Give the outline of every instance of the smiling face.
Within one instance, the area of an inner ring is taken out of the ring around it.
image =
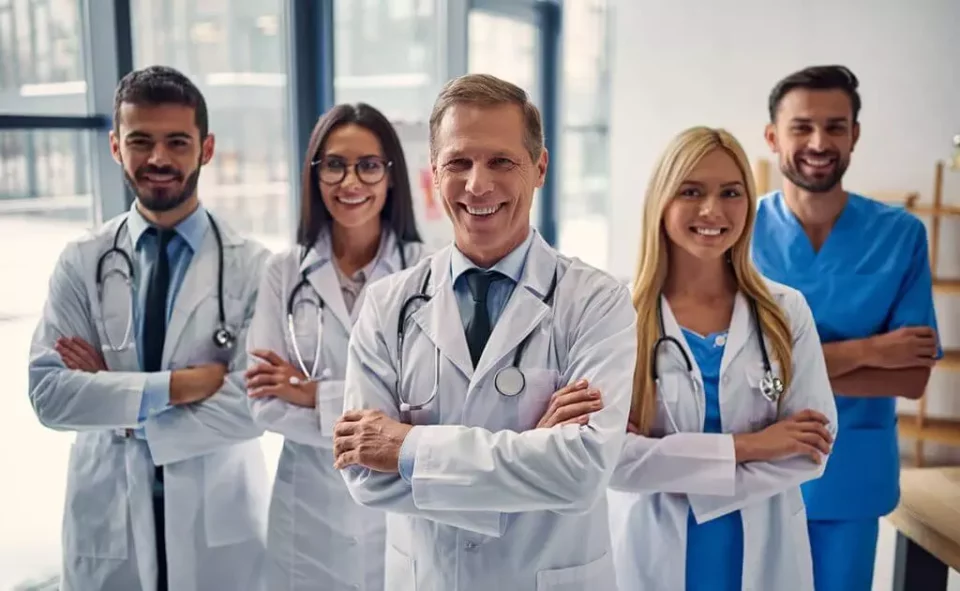
[[[347,229],[357,228],[379,223],[381,213],[385,205],[390,184],[389,164],[384,156],[381,143],[374,133],[361,125],[350,123],[335,128],[326,138],[322,155],[317,165],[317,176],[322,199],[335,224]]]
[[[786,179],[798,187],[812,193],[826,193],[840,186],[841,180],[849,165],[851,155],[859,135],[859,125],[854,123],[851,100],[843,90],[814,90],[803,88],[796,88],[785,95],[780,102],[775,123],[768,124],[765,135],[769,146],[778,156],[780,170]]]
[[[147,210],[157,213],[171,211],[180,207],[191,208],[195,199],[200,168],[213,157],[214,141],[212,134],[201,140],[194,107],[174,104],[146,105],[123,103],[120,108],[117,129],[110,133],[111,151],[116,161],[122,165],[126,181],[134,192],[140,205]]]
[[[746,225],[749,202],[743,174],[733,157],[724,149],[717,148],[706,154],[681,184],[676,194],[667,205],[663,218],[664,227],[672,250],[679,249],[701,260],[721,258],[740,238]]]
[[[460,250],[477,264],[488,266],[505,256],[525,239],[530,230],[530,214],[534,191],[543,185],[547,166],[547,155],[545,149],[534,162],[524,142],[525,126],[523,111],[517,104],[482,106],[459,102],[450,106],[444,113],[434,139],[436,156],[433,168],[435,183],[442,197],[445,208],[454,225],[456,244]]]

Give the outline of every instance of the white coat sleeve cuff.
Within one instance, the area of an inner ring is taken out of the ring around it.
[[[138,418],[140,422],[169,408],[171,371],[147,373],[141,400],[139,414]]]
[[[400,476],[409,484],[412,480],[416,462],[416,454],[420,435],[422,434],[422,427],[414,426],[408,433],[402,445],[400,450],[398,467]]]

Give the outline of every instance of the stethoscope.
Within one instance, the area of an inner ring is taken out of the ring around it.
[[[784,391],[784,385],[781,379],[773,373],[759,319],[758,309],[756,302],[751,300],[750,305],[753,319],[758,335],[764,371],[759,383],[760,394],[768,401],[774,403],[778,402]],[[658,353],[661,345],[672,344],[682,355],[686,369],[690,376],[693,384],[698,388],[698,383],[694,375],[693,364],[679,340],[666,334],[661,301],[659,297],[657,305],[659,333],[661,335],[655,343],[653,348],[651,364],[652,376],[654,382],[659,389]]]
[[[426,294],[432,272],[428,269],[419,292],[408,297],[401,306],[397,330],[397,344],[398,366],[396,385],[402,422],[409,422],[409,412],[417,410],[422,410],[431,404],[438,394],[440,377],[440,347],[434,346],[435,352],[433,386],[430,396],[423,402],[415,404],[403,399],[401,384],[403,373],[403,356],[406,324],[409,317],[408,312],[409,307],[418,301],[429,302],[433,296]],[[511,365],[499,369],[495,375],[494,382],[495,388],[500,395],[510,398],[515,397],[522,393],[525,387],[525,375],[520,366],[524,350],[535,331],[531,331],[518,346]],[[548,291],[542,301],[551,308],[558,280],[556,269]]]
[[[131,307],[123,340],[118,346],[114,344],[105,323],[101,320],[105,341],[112,352],[121,352],[127,350],[132,342],[133,328],[133,290],[134,266],[130,255],[119,246],[119,238],[129,218],[124,218],[120,223],[115,233],[111,247],[98,257],[96,272],[96,282],[99,303],[102,309],[105,282],[111,275],[118,275],[126,284],[130,294]],[[217,348],[223,350],[232,349],[236,342],[236,335],[226,326],[223,292],[224,270],[224,251],[221,233],[211,214],[206,212],[218,246],[218,325],[212,336],[212,341]],[[104,265],[111,254],[119,255],[124,262],[125,269],[116,266],[104,272]]]
[[[308,278],[311,268],[304,268],[300,274],[300,279],[289,295],[286,306],[287,329],[294,355],[299,366],[306,380],[302,380],[296,376],[291,376],[289,382],[295,386],[317,381],[322,377],[320,369],[320,360],[323,344],[323,312],[325,308],[325,301],[313,287]],[[312,303],[316,310],[316,326],[317,342],[311,367],[308,369],[297,340],[295,326],[295,313],[297,306],[308,302]],[[407,263],[404,248],[404,243],[398,240],[398,251],[402,269],[406,269]],[[308,288],[315,297],[314,301],[308,297],[297,299],[300,292]],[[304,247],[301,253],[300,263],[301,268],[309,251],[309,247]]]

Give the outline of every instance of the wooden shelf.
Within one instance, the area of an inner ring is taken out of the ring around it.
[[[960,279],[939,279],[935,278],[933,281],[933,285],[935,293],[954,294],[960,294]]]
[[[936,367],[939,368],[951,370],[960,370],[960,350],[953,349],[955,350],[945,350],[942,359],[938,361]]]
[[[911,205],[907,206],[908,211],[917,215],[950,216],[960,216],[960,207],[943,205],[939,207],[923,204],[925,205]]]
[[[901,413],[898,417],[898,430],[901,437],[956,446],[960,446],[960,420],[952,419],[924,418],[922,428],[916,415]]]

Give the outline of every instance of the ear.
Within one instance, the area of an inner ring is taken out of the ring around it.
[[[765,127],[764,138],[770,150],[775,153],[779,153],[777,142],[777,136],[776,127],[774,123],[768,123]]]
[[[852,137],[851,151],[852,153],[857,144],[860,136],[860,126],[859,121],[853,125],[852,132]]]
[[[215,138],[214,134],[208,134],[206,138],[203,139],[202,145],[201,164],[206,165],[213,158],[215,150]]]
[[[547,149],[543,148],[537,163],[538,175],[538,179],[536,185],[537,188],[542,188],[545,182],[545,178],[549,163],[549,155]]]
[[[109,132],[109,139],[111,154],[113,158],[117,163],[122,165],[122,157],[120,151],[119,138],[115,130],[111,129]]]

